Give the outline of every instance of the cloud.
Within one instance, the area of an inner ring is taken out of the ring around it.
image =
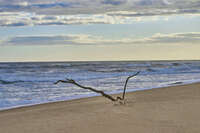
[[[79,4],[75,2],[60,1],[62,2],[56,1],[52,1],[48,0],[45,2],[34,1],[35,2],[28,0],[30,1],[25,0],[27,1],[13,0],[0,0],[1,4],[0,5],[0,9],[2,9],[7,10],[5,9],[13,10],[17,9],[22,10],[27,10],[33,8],[37,8],[39,9],[46,8],[61,7],[65,8],[63,7],[67,8],[65,7],[70,7],[75,4]]]
[[[159,14],[172,14],[175,12],[179,13],[179,11],[175,10],[167,11],[169,10],[163,11],[158,10],[156,11],[149,11],[148,13],[140,12],[132,12],[122,11],[114,12],[110,12],[103,14],[90,14],[70,15],[40,15],[35,13],[21,12],[6,12],[0,13],[0,26],[6,27],[19,26],[25,26],[46,25],[63,25],[92,24],[131,24],[140,21],[153,21],[157,20],[164,21],[168,20],[171,18],[176,17],[172,15],[170,16],[163,16]],[[185,14],[187,15],[182,15],[182,17],[188,17],[188,15],[199,17],[200,15],[198,14]],[[181,11],[182,12],[186,12],[186,9],[185,11]],[[187,12],[191,12],[189,11],[187,11]]]
[[[1,16],[0,22],[0,26],[25,26],[44,25],[69,25],[74,24],[72,25],[79,24],[121,24],[130,23],[139,20],[136,18],[125,17],[118,15],[120,16],[116,16],[108,14],[101,14],[87,15],[81,14],[83,15],[57,15],[59,16],[53,15],[38,15],[34,13],[30,13],[22,12],[24,13],[18,12],[13,13],[11,12],[3,12],[5,13],[0,13],[0,18]]]
[[[152,44],[157,43],[164,44],[168,43],[169,45],[169,43],[176,44],[184,44],[182,43],[187,44],[196,43],[200,43],[200,33],[198,32],[192,32],[188,33],[181,33],[165,34],[161,34],[159,33],[152,36],[153,37],[143,39],[143,41],[137,43],[148,43]]]
[[[4,45],[72,45],[83,44],[87,45],[91,44],[95,44],[99,43],[102,38],[100,37],[84,34],[80,34],[72,35],[74,34],[70,34],[66,35],[51,35],[33,36],[19,36],[11,38],[6,39],[8,40],[2,41],[3,46]],[[106,39],[105,41],[107,41]]]
[[[161,16],[177,14],[200,14],[200,0],[154,0],[75,0],[43,0],[45,1],[37,0],[0,0],[0,26],[23,26],[46,25],[58,25],[81,24],[125,24],[133,22],[140,20],[146,20],[140,17]]]
[[[56,35],[52,35],[32,36],[19,36],[11,38],[6,39],[8,40],[0,41],[2,46],[3,45],[119,45],[119,44],[123,45],[127,45],[146,44],[146,45],[151,44],[200,44],[200,32],[190,32],[186,33],[180,33],[164,34],[160,34],[158,33],[149,37],[137,39],[135,37],[135,39],[131,37],[127,38],[113,39],[107,39],[101,36],[96,36],[85,34],[80,34]]]
[[[79,36],[75,36],[68,35],[64,36],[20,36],[8,39],[6,42],[6,44],[15,45],[49,45],[62,44],[73,43],[70,41],[74,40],[73,41],[77,39],[78,39]]]
[[[156,9],[169,10],[175,10],[186,9],[188,10],[199,9],[200,5],[200,0],[75,0],[43,0],[45,1],[37,0],[0,0],[0,11],[3,12],[31,12],[31,13],[35,12],[36,14],[51,15],[64,15],[85,14],[102,14],[107,12],[121,11],[140,12],[145,10],[145,12],[151,11]]]
[[[169,0],[163,0],[163,2],[167,5],[171,5],[173,3],[168,1]]]
[[[148,11],[146,10],[138,12],[124,11],[108,12],[107,15],[112,16],[116,16],[131,17],[137,17],[152,16],[158,16],[167,15],[180,14],[184,15],[182,14],[200,14],[200,10],[198,9],[179,9],[171,10],[165,9],[167,10],[159,9],[156,9]]]
[[[116,5],[114,6],[118,5],[116,6],[123,4],[124,4],[128,1],[122,0],[104,0],[100,3],[105,4]]]
[[[166,6],[172,4],[172,3],[167,0],[139,0],[134,3],[138,6],[159,6],[157,5],[162,6]]]
[[[80,24],[95,24],[99,23],[103,24],[105,23],[109,24],[113,23],[113,17],[110,17],[102,15],[62,15],[58,16],[52,15],[37,15],[33,13],[13,13],[15,14],[9,13],[0,13],[0,18],[1,16],[0,22],[0,26],[25,26],[44,25],[61,25]]]

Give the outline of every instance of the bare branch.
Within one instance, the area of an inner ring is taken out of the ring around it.
[[[130,78],[132,78],[136,76],[141,72],[139,71],[133,75],[129,76],[126,80],[124,87],[123,96],[122,95],[122,100],[124,100],[127,86],[127,84]]]
[[[73,79],[59,80],[53,84],[63,83],[67,83],[72,84],[84,89],[92,91],[98,93],[112,101],[115,101],[122,100],[120,101],[124,100],[126,91],[127,84],[130,78],[134,77],[140,73],[140,72],[135,73],[137,74],[132,75],[127,78],[125,83],[124,88],[123,96],[121,97],[117,97],[116,99],[110,95],[105,93],[105,92],[99,90],[93,89],[95,88],[83,86],[79,84],[75,81]]]
[[[73,80],[71,79],[68,79],[64,80],[59,80],[53,84],[57,84],[61,82],[64,83],[68,83],[73,84],[81,88],[85,89],[98,93],[112,101],[116,101],[119,99],[116,99],[102,91],[94,89],[95,88],[90,87],[86,87],[79,84]]]

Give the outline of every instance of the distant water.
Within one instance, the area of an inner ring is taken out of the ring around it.
[[[148,89],[167,86],[196,82],[200,82],[200,61],[165,61],[149,62],[151,61],[136,62],[132,62],[59,62],[37,63],[0,63],[0,109],[3,109],[29,105],[50,102],[64,100],[74,99],[84,97],[94,96],[98,95],[92,92],[78,88],[72,85],[66,84],[62,84],[54,85],[53,83],[58,80],[67,78],[71,78],[75,80],[79,83],[86,86],[90,86],[107,92],[108,93],[117,93],[121,92],[125,81],[128,76],[138,71],[142,72],[136,77],[130,80],[128,87],[128,91],[132,91],[139,90]]]

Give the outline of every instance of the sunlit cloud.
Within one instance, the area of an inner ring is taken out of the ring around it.
[[[178,33],[166,34],[162,34],[158,33],[149,38],[145,38],[144,41],[144,43],[148,43],[153,44],[157,43],[162,44],[170,43],[174,44],[172,43],[177,44],[183,44],[183,43],[185,44],[200,43],[200,33],[198,32],[190,32],[188,33]],[[142,40],[141,43],[143,43]]]
[[[0,13],[0,26],[8,27],[11,26],[26,26],[45,25],[62,25],[91,24],[130,24],[141,21],[167,21],[176,16],[161,16],[163,15],[143,16],[145,15],[141,13],[122,11],[118,11],[120,12],[109,12],[105,14],[90,14],[70,15],[39,15],[35,13],[21,12],[6,12]],[[198,14],[184,14],[186,15],[182,15],[182,17],[186,16],[187,17],[200,17],[200,15]]]
[[[153,35],[149,37],[141,38],[135,38],[131,37],[116,39],[107,39],[101,36],[97,36],[85,34],[78,34],[58,35],[53,35],[33,36],[20,36],[9,38],[1,42],[0,41],[1,45],[120,45],[130,45],[147,44],[145,45],[152,44],[199,44],[200,42],[200,32],[191,32],[187,33],[182,33],[162,34],[158,33]]]

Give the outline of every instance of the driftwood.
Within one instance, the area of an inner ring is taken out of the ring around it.
[[[140,73],[141,72],[137,72],[136,74],[129,76],[126,80],[124,87],[124,89],[122,97],[119,97],[115,98],[108,94],[107,94],[104,92],[100,90],[97,90],[91,87],[86,87],[79,84],[75,81],[73,79],[59,80],[53,84],[57,84],[61,82],[62,83],[67,83],[75,85],[81,88],[85,89],[98,93],[112,101],[124,100],[125,99],[125,95],[127,86],[127,84],[129,80],[130,79],[134,77]]]
[[[130,76],[126,79],[126,81],[124,87],[123,95],[122,96],[122,100],[124,100],[127,86],[127,84],[129,80],[130,79],[136,76],[140,73],[140,71],[135,74]]]

